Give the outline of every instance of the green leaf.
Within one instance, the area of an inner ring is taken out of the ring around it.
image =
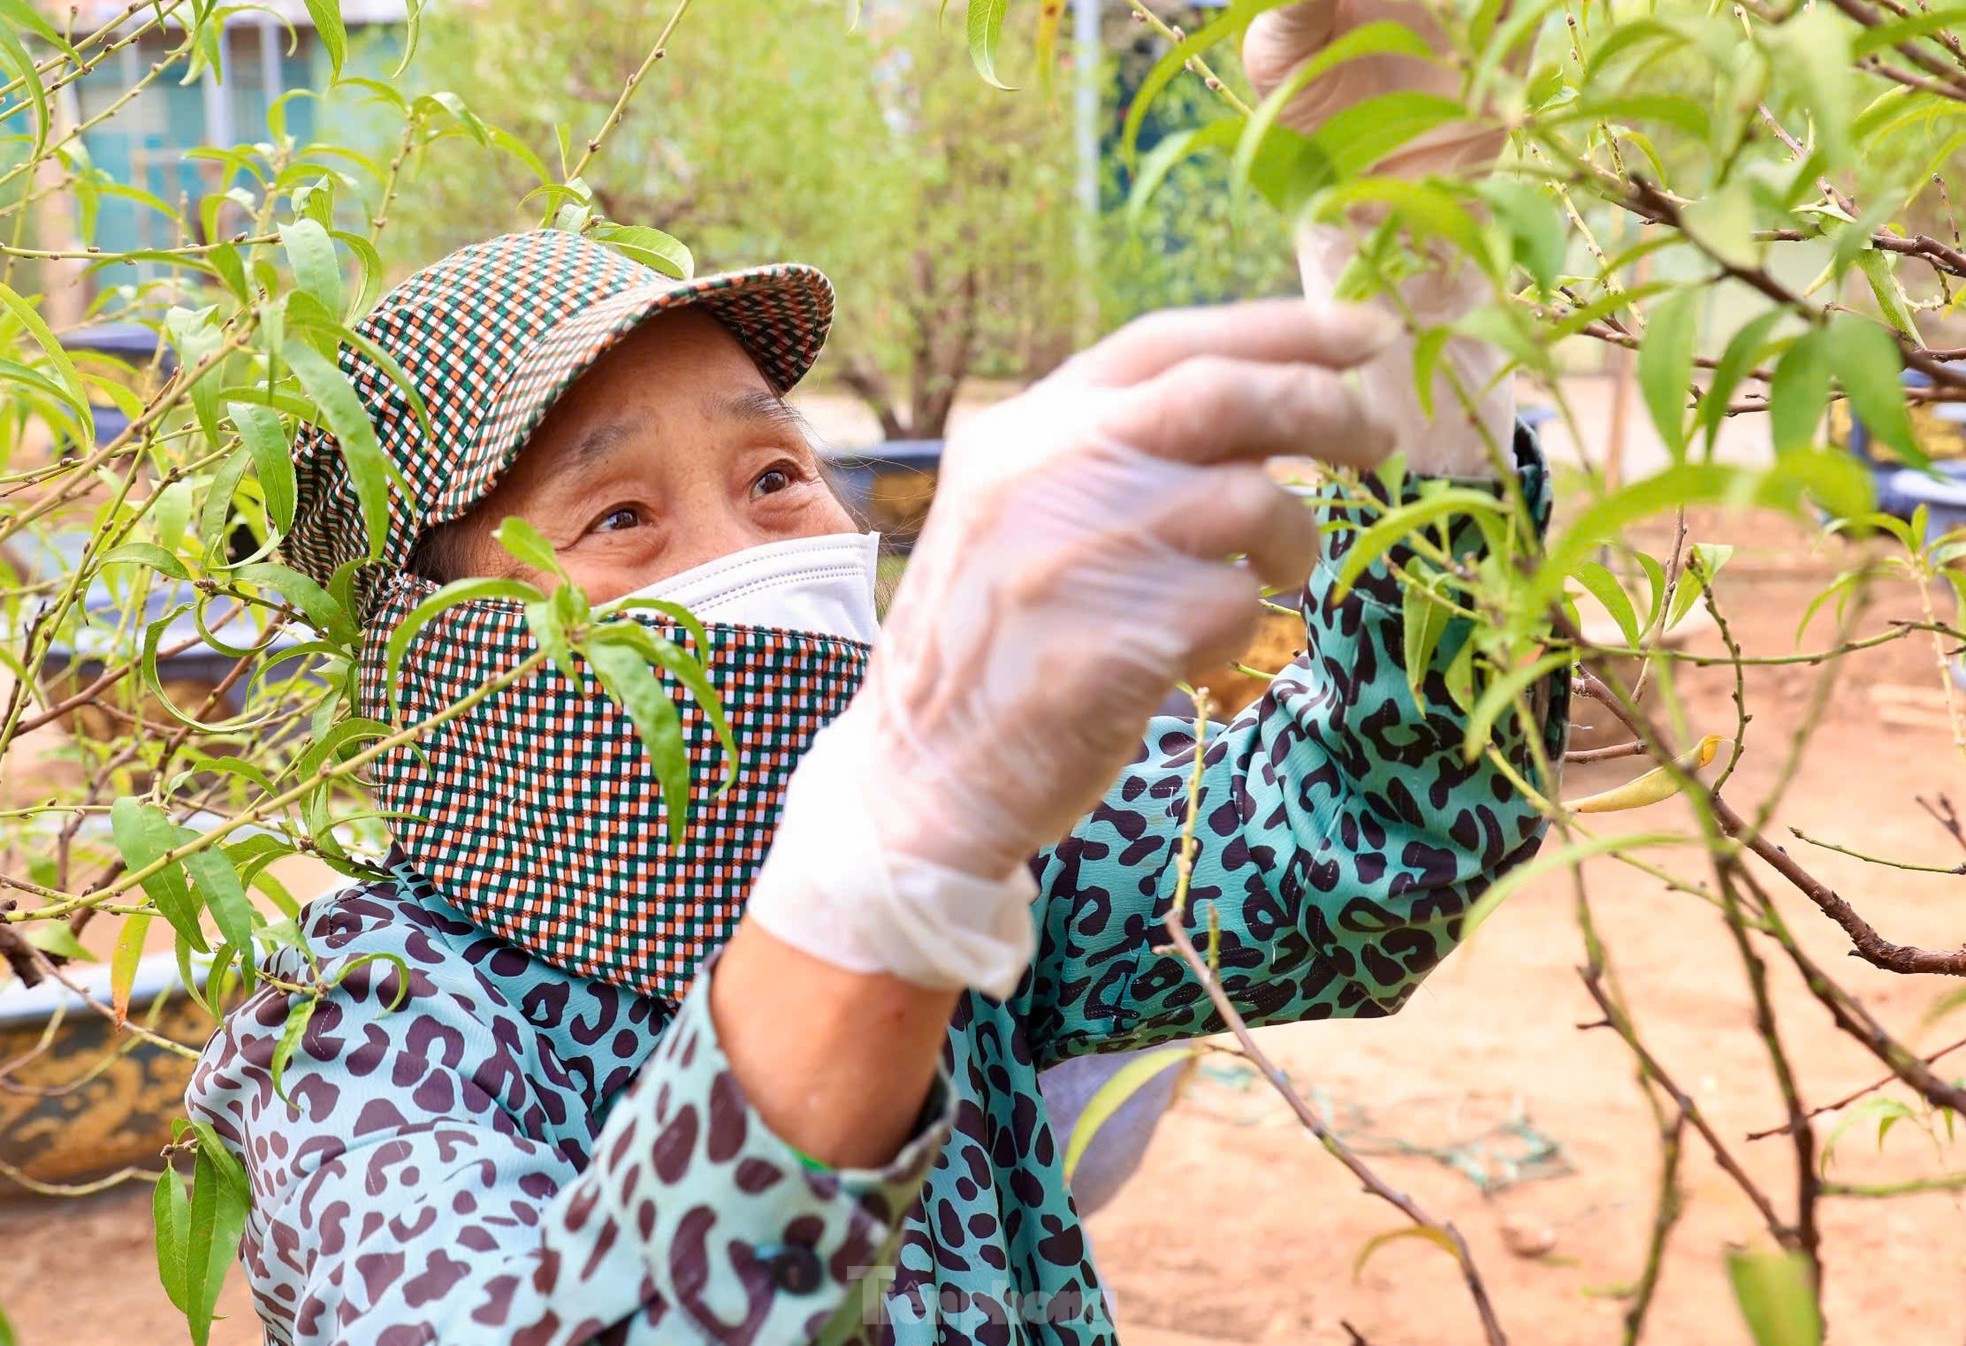
[[[643,226],[605,224],[596,227],[592,232],[593,237],[634,260],[679,280],[689,280],[693,274],[694,261],[690,250],[678,240],[661,230]]]
[[[1600,74],[1607,65],[1618,57],[1647,43],[1658,42],[1672,48],[1685,45],[1688,39],[1676,29],[1654,18],[1634,17],[1604,27],[1605,40],[1590,53],[1583,81],[1584,88],[1600,87]]]
[[[603,644],[620,644],[632,650],[647,663],[663,669],[679,681],[696,701],[717,736],[724,764],[724,780],[719,790],[727,790],[735,782],[739,759],[737,746],[728,725],[727,715],[720,696],[697,660],[647,628],[635,622],[613,622],[599,628],[590,636],[588,649]],[[701,645],[702,633],[692,616],[688,620]]]
[[[224,939],[243,954],[251,948],[253,925],[253,910],[236,871],[223,851],[215,847],[191,853],[183,858],[183,865]]]
[[[206,543],[208,554],[213,551],[222,553],[230,538],[227,523],[239,483],[251,461],[250,453],[242,447],[229,454],[214,477],[205,497],[199,518],[199,535]]]
[[[119,545],[102,555],[101,564],[105,566],[116,564],[135,564],[145,566],[176,580],[187,581],[190,577],[188,570],[180,559],[162,548],[150,543],[134,542]]]
[[[1719,429],[1726,417],[1726,409],[1735,390],[1754,365],[1766,343],[1767,333],[1784,315],[1782,310],[1775,309],[1752,318],[1737,331],[1716,363],[1706,391],[1702,396],[1695,422],[1704,433],[1707,452],[1711,456]]]
[[[1135,1056],[1105,1081],[1087,1102],[1074,1126],[1067,1143],[1063,1160],[1064,1175],[1068,1184],[1098,1132],[1138,1090],[1168,1069],[1193,1060],[1202,1050],[1196,1045],[1180,1045],[1143,1052]]]
[[[3,1309],[0,1309],[0,1346],[19,1346],[18,1336]]]
[[[1831,169],[1841,169],[1851,163],[1853,152],[1850,130],[1854,110],[1855,83],[1850,52],[1853,29],[1845,17],[1829,6],[1809,7],[1790,12],[1785,22],[1766,31],[1770,56],[1790,73],[1791,105],[1806,109],[1817,150]]]
[[[1366,568],[1404,539],[1423,528],[1455,514],[1500,518],[1503,506],[1497,497],[1481,490],[1459,487],[1436,491],[1389,511],[1356,537],[1338,570],[1334,587],[1335,596],[1343,597]]]
[[[1696,563],[1689,565],[1679,578],[1665,622],[1665,629],[1671,630],[1687,614],[1734,552],[1732,545],[1699,543],[1692,548]]]
[[[1749,184],[1737,178],[1683,209],[1682,220],[1687,234],[1716,259],[1745,269],[1760,265],[1763,246],[1755,239],[1755,206]]]
[[[401,955],[390,952],[376,952],[358,956],[345,963],[335,975],[331,984],[338,989],[354,973],[377,962],[388,963],[393,970],[396,980],[396,989],[385,1009],[385,1013],[392,1013],[401,1007],[410,994],[412,975],[406,961]]]
[[[416,101],[415,108],[420,116],[435,110],[447,113],[469,137],[481,146],[489,147],[491,143],[490,128],[455,92],[444,90],[421,95]]]
[[[1798,449],[1779,458],[1771,468],[1758,469],[1718,463],[1683,463],[1618,489],[1583,509],[1550,548],[1527,599],[1537,607],[1558,600],[1565,575],[1571,574],[1601,546],[1637,520],[1677,507],[1705,504],[1799,510],[1810,499],[1838,518],[1859,514],[1873,508],[1874,490],[1869,471],[1847,453]],[[1657,573],[1656,561],[1647,570]]]
[[[1474,663],[1475,640],[1463,641],[1459,651],[1444,672],[1444,682],[1451,700],[1465,714],[1471,710],[1476,698]]]
[[[151,915],[139,912],[124,918],[119,930],[111,961],[111,983],[112,1005],[118,1024],[126,1018],[137,972],[143,955],[147,934],[153,919]]]
[[[227,404],[227,414],[250,453],[270,520],[282,535],[292,530],[297,494],[296,479],[284,423],[271,408],[259,404],[234,401]]]
[[[1859,59],[1922,36],[1927,36],[1966,22],[1966,7],[1945,7],[1916,13],[1908,17],[1865,27],[1850,43],[1849,50],[1852,59]]]
[[[76,50],[57,28],[52,24],[27,0],[0,0],[0,18],[15,27],[28,31],[71,57],[76,54]]]
[[[51,126],[46,89],[34,58],[20,38],[12,21],[0,21],[0,56],[4,56],[6,64],[24,86],[33,110],[34,132],[28,163],[40,160],[48,141]]]
[[[1520,182],[1494,177],[1478,184],[1477,190],[1490,205],[1510,237],[1512,259],[1535,280],[1541,293],[1552,293],[1568,254],[1569,236],[1566,218],[1548,192]]]
[[[234,574],[239,580],[272,589],[281,595],[315,629],[337,643],[353,646],[360,638],[360,628],[351,614],[312,578],[279,563],[263,562],[241,566]]]
[[[442,587],[410,610],[390,633],[385,648],[385,686],[390,689],[389,700],[392,707],[401,665],[410,644],[426,625],[445,611],[463,602],[494,598],[507,598],[531,601],[542,597],[540,590],[521,581],[492,577],[475,577],[452,582]]]
[[[56,919],[26,923],[14,928],[24,941],[48,955],[74,961],[99,961],[80,942],[66,921]]]
[[[320,39],[322,45],[329,55],[333,81],[340,79],[347,52],[347,37],[339,0],[306,0],[306,8]]]
[[[1417,582],[1408,582],[1402,592],[1403,626],[1403,659],[1407,683],[1417,712],[1425,713],[1421,689],[1432,665],[1435,652],[1453,614],[1446,605],[1438,601],[1426,587]]]
[[[331,763],[340,761],[359,744],[387,737],[392,733],[391,725],[363,716],[351,716],[335,723],[331,729],[317,737],[295,761],[293,776],[300,781],[309,780]]]
[[[370,559],[380,558],[387,536],[390,469],[367,410],[359,395],[336,364],[305,343],[295,341],[284,348],[285,357],[339,445],[363,515]]]
[[[302,219],[280,225],[279,234],[297,285],[301,291],[313,297],[328,314],[338,318],[344,313],[343,275],[333,239],[322,225],[311,219]]]
[[[1906,463],[1919,468],[1930,466],[1928,457],[1918,446],[1906,406],[1902,378],[1903,360],[1897,341],[1883,328],[1863,317],[1841,312],[1833,317],[1825,331],[1829,364],[1842,385],[1853,412],[1871,434],[1895,450]]]
[[[1334,179],[1341,182],[1367,171],[1387,156],[1419,136],[1442,125],[1464,119],[1465,112],[1459,100],[1416,90],[1399,90],[1347,106],[1327,120],[1310,139],[1327,159]]]
[[[294,999],[290,1007],[278,1042],[272,1056],[270,1066],[271,1080],[277,1097],[292,1107],[292,1101],[285,1092],[283,1079],[285,1070],[301,1043],[318,1001],[316,996],[301,996]]]
[[[160,810],[131,796],[115,799],[111,808],[112,838],[129,871],[144,869],[195,835],[190,830],[174,825]],[[199,910],[191,895],[189,882],[181,862],[173,861],[141,881],[146,895],[175,930],[184,944],[201,953],[209,949],[199,924]]]
[[[1566,651],[1544,655],[1527,665],[1509,671],[1493,679],[1483,691],[1469,715],[1463,742],[1463,758],[1471,762],[1477,759],[1488,745],[1495,724],[1512,706],[1516,696],[1526,693],[1536,681],[1571,664],[1571,656]]]
[[[1651,629],[1660,618],[1666,594],[1667,582],[1663,565],[1648,553],[1634,550],[1633,556],[1645,574],[1648,582],[1648,606],[1640,627],[1641,632]]]
[[[356,259],[361,278],[356,297],[349,311],[350,321],[366,313],[382,293],[387,278],[385,264],[375,245],[362,235],[350,231],[337,229],[330,232],[333,240],[346,247]]]
[[[1397,1240],[1413,1238],[1421,1239],[1440,1247],[1458,1260],[1458,1253],[1451,1238],[1440,1228],[1417,1225],[1411,1225],[1380,1233],[1367,1240],[1360,1248],[1355,1258],[1353,1269],[1354,1281],[1359,1279],[1369,1259],[1382,1247]]]
[[[1828,339],[1822,329],[1813,329],[1796,338],[1773,369],[1770,386],[1770,422],[1773,445],[1778,454],[1813,448],[1830,394],[1832,379]]]
[[[1231,166],[1231,185],[1238,192],[1246,187],[1257,150],[1275,126],[1280,115],[1307,86],[1340,64],[1369,55],[1397,54],[1423,60],[1432,57],[1431,49],[1405,24],[1382,20],[1366,23],[1337,37],[1297,68],[1261,101],[1245,123]]]
[[[1578,867],[1586,860],[1608,853],[1626,853],[1642,848],[1691,843],[1692,838],[1670,833],[1621,833],[1584,839],[1553,852],[1540,853],[1534,860],[1512,867],[1492,883],[1468,909],[1462,921],[1460,938],[1465,942],[1509,898],[1531,883],[1549,874]]]
[[[1704,143],[1712,134],[1709,107],[1689,97],[1664,94],[1636,93],[1582,99],[1558,115],[1545,120],[1545,125],[1562,125],[1578,121],[1637,122],[1660,122]]]
[[[1811,1284],[1807,1260],[1802,1253],[1787,1251],[1753,1253],[1741,1250],[1728,1250],[1727,1269],[1736,1300],[1756,1346],[1819,1346],[1823,1338],[1822,1321]]]
[[[153,1192],[153,1225],[159,1279],[171,1303],[182,1313],[188,1312],[186,1289],[186,1260],[188,1229],[190,1221],[189,1202],[182,1176],[167,1164],[159,1174]]]
[[[166,311],[164,326],[172,345],[178,349],[183,375],[190,378],[192,371],[220,348],[223,338],[215,322],[216,306],[209,306],[195,311],[175,306]],[[220,368],[214,365],[197,374],[189,386],[195,416],[208,441],[216,443],[218,439],[217,404]]]
[[[1586,561],[1576,568],[1573,575],[1599,602],[1617,625],[1626,640],[1628,647],[1636,648],[1640,642],[1642,631],[1632,604],[1623,587],[1607,567],[1596,561]]]
[[[537,572],[555,575],[566,581],[568,577],[557,557],[555,547],[527,521],[519,515],[505,516],[493,532],[493,539],[519,560]]]
[[[1188,128],[1163,136],[1139,162],[1134,174],[1126,208],[1126,219],[1130,228],[1138,228],[1144,216],[1146,205],[1175,166],[1185,159],[1212,149],[1225,148],[1236,143],[1243,123],[1240,118],[1224,118],[1200,128]]]
[[[582,651],[612,697],[627,711],[648,753],[652,770],[657,778],[671,845],[681,841],[689,814],[689,764],[678,712],[659,680],[637,651],[621,643],[593,643]]]
[[[1637,374],[1646,405],[1674,462],[1684,459],[1687,446],[1686,413],[1689,400],[1701,291],[1695,287],[1677,291],[1652,310],[1638,353]]]
[[[1009,0],[969,0],[967,11],[967,40],[972,61],[977,71],[986,82],[1000,89],[1010,89],[996,76],[994,61]]]
[[[1920,334],[1902,287],[1895,274],[1895,257],[1874,248],[1866,248],[1855,256],[1856,265],[1863,272],[1882,313],[1894,327],[1915,345],[1921,347],[1925,344]]]
[[[92,408],[83,381],[71,358],[36,308],[4,283],[0,283],[0,302],[23,326],[48,359],[64,391],[64,409],[69,415],[69,427],[84,452],[94,448]]]
[[[548,597],[526,602],[525,609],[529,630],[542,650],[546,652],[555,668],[577,688],[584,688],[584,675],[574,655],[567,634],[561,604]]]
[[[191,1127],[198,1133],[199,1141],[190,1202],[190,1215],[186,1240],[185,1310],[194,1346],[206,1346],[219,1292],[228,1270],[236,1257],[250,1203],[249,1187],[239,1161],[227,1152],[209,1123],[194,1121]]]
[[[407,0],[405,30],[403,48],[398,64],[391,77],[399,79],[409,67],[416,53],[420,40],[425,0]]]

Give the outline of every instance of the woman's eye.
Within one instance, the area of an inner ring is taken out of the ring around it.
[[[620,507],[609,512],[595,524],[595,531],[604,532],[618,531],[638,527],[642,521],[639,511],[632,507]]]
[[[793,483],[793,476],[783,468],[772,468],[761,474],[754,483],[752,489],[752,497],[756,498],[780,492],[789,488]]]

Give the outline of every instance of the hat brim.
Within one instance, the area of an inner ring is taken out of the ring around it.
[[[443,489],[422,522],[425,528],[460,517],[487,494],[514,461],[558,398],[614,345],[656,315],[683,308],[701,309],[718,318],[751,356],[775,391],[785,393],[809,371],[824,343],[835,305],[831,284],[818,269],[794,262],[717,274],[688,281],[665,281],[624,289],[558,322],[517,360],[513,377],[494,396],[463,468]]]

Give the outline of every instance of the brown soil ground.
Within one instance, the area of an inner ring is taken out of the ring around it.
[[[1273,1028],[1261,1041],[1361,1141],[1449,1150],[1514,1117],[1560,1148],[1563,1169],[1485,1196],[1465,1175],[1423,1154],[1372,1158],[1382,1176],[1465,1233],[1513,1341],[1541,1346],[1617,1342],[1651,1223],[1659,1146],[1627,1052],[1611,1032],[1580,1027],[1598,1018],[1577,977],[1583,955],[1570,879],[1555,874],[1524,890],[1392,1020]],[[1193,1079],[1158,1134],[1139,1176],[1091,1230],[1132,1346],[1257,1342],[1345,1343],[1347,1322],[1373,1346],[1480,1341],[1476,1320],[1450,1260],[1418,1239],[1388,1243],[1355,1275],[1361,1246],[1402,1221],[1307,1139],[1265,1087],[1218,1067]],[[1715,909],[1611,861],[1587,865],[1585,887],[1647,1042],[1782,1211],[1793,1209],[1794,1156],[1784,1141],[1742,1139],[1783,1119],[1736,951]],[[1966,857],[1912,797],[1966,796],[1966,769],[1952,747],[1931,648],[1921,638],[1849,659],[1815,744],[1778,813],[1779,825],[1862,850],[1948,867]],[[154,1279],[146,1192],[126,1190],[84,1200],[0,1205],[0,1298],[26,1346],[180,1342],[183,1332]],[[1826,1201],[1822,1215],[1828,1318],[1835,1341],[1956,1345],[1966,1338],[1966,1193]],[[1769,1242],[1756,1213],[1688,1133],[1685,1214],[1669,1246],[1647,1340],[1725,1346],[1748,1341],[1725,1282],[1724,1250]],[[1740,640],[1755,654],[1791,653],[1796,615],[1850,552],[1811,559],[1799,533],[1763,519],[1698,520],[1693,536],[1741,546],[1720,587]],[[1791,850],[1894,941],[1956,947],[1966,926],[1960,877],[1889,870],[1791,840]],[[1780,904],[1811,952],[1907,1043],[1928,1052],[1966,1033],[1966,1011],[1924,1028],[1924,1013],[1950,985],[1883,974],[1846,955],[1848,941],[1793,890],[1780,890]],[[1788,965],[1770,962],[1783,1036],[1810,1102],[1828,1102],[1878,1077],[1876,1062],[1833,1027]],[[1744,812],[1770,787],[1807,698],[1812,671],[1793,667],[1750,672],[1750,751],[1728,793]],[[1846,1182],[1889,1182],[1966,1169],[1966,1147],[1900,1124],[1879,1148],[1871,1125],[1844,1138],[1831,1176]],[[1693,731],[1732,733],[1731,675],[1711,671],[1681,680]],[[227,1346],[259,1339],[235,1273],[212,1341]],[[1631,776],[1628,760],[1572,768],[1565,791],[1575,797]],[[1608,821],[1605,831],[1685,826],[1681,809],[1671,804]],[[1865,626],[1919,614],[1915,593],[1890,590]],[[1686,876],[1700,873],[1693,851],[1660,855]],[[1966,1076],[1966,1050],[1944,1072]],[[1806,647],[1829,640],[1819,622]]]

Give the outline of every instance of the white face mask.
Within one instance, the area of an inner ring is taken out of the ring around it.
[[[635,592],[635,596],[678,603],[706,623],[752,626],[830,635],[870,644],[876,638],[875,589],[879,533],[834,534],[770,543],[741,550],[666,578]]]

